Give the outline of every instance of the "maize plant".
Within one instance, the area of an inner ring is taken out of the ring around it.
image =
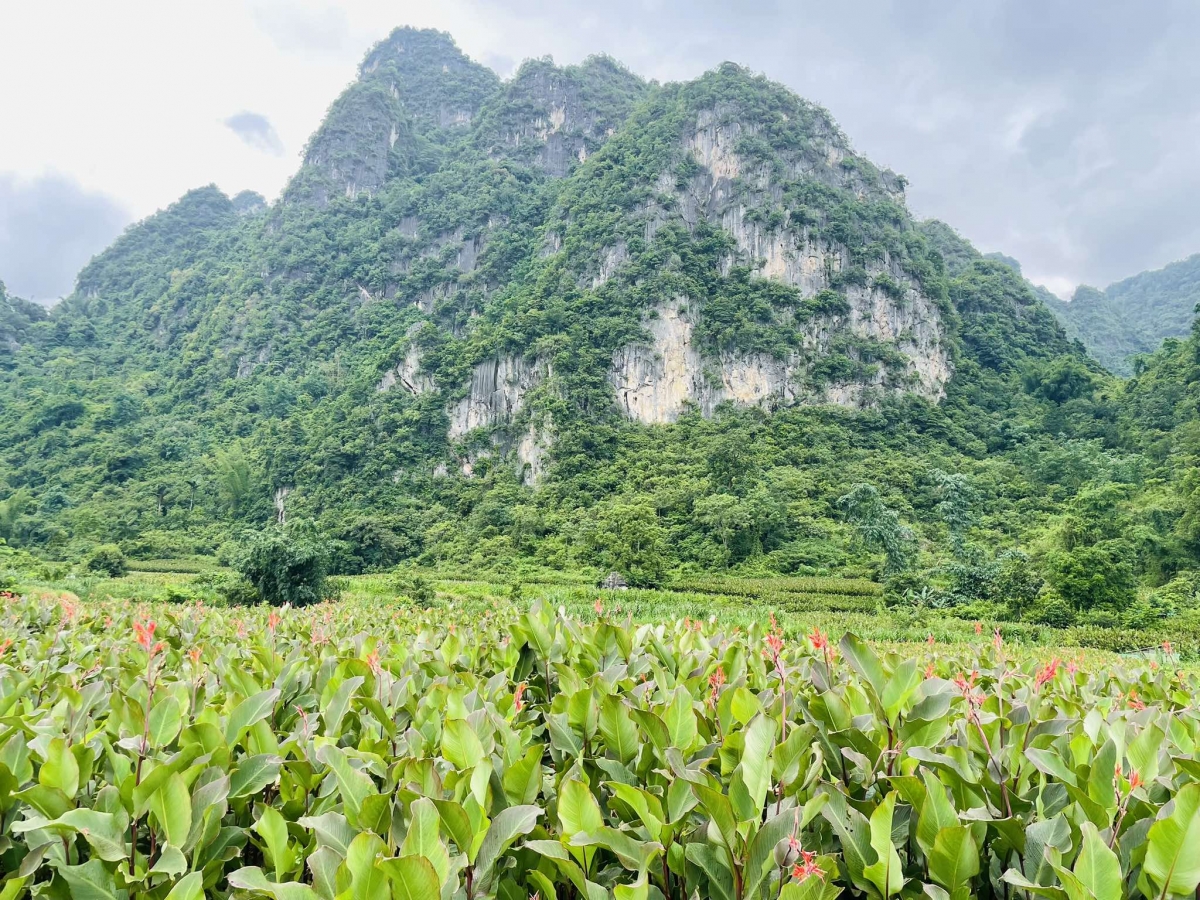
[[[1193,897],[1200,881],[1200,726],[1195,675],[1176,671],[1171,656],[1127,670],[1060,662],[981,637],[978,649],[921,646],[906,653],[878,652],[855,637],[787,639],[773,622],[741,632],[695,622],[637,624],[597,611],[583,619],[543,605],[498,608],[470,619],[366,602],[273,611],[94,602],[46,596],[7,599],[0,630],[0,898],[276,898],[280,900],[694,900],[828,900],[835,897],[892,898],[1045,897],[1060,900]]]

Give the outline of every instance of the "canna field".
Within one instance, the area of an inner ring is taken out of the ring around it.
[[[1137,659],[1011,643],[980,625],[968,641],[889,644],[785,628],[770,614],[735,625],[719,619],[640,622],[613,606],[611,593],[582,608],[503,600],[431,609],[361,596],[298,608],[219,608],[34,590],[5,593],[0,626],[0,898],[277,898],[281,900],[625,900],[1038,897],[1066,900],[1192,897],[1200,883],[1200,680],[1166,645]]]

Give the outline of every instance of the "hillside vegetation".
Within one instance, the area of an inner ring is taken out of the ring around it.
[[[1189,332],[1200,298],[1200,255],[1195,255],[1157,270],[1144,272],[1099,290],[1085,285],[1078,288],[1068,304],[1053,298],[1050,305],[1071,337],[1078,338],[1095,358],[1111,371],[1123,375],[1131,375],[1137,363],[1134,357],[1155,352],[1165,339],[1185,337]]]
[[[279,203],[202,187],[131,229],[80,273],[76,291],[44,318],[4,309],[8,354],[0,359],[0,538],[50,559],[72,562],[207,557],[236,561],[243,531],[275,523],[320,540],[332,574],[387,570],[399,564],[492,573],[508,579],[533,570],[571,571],[596,581],[614,569],[637,587],[722,571],[747,576],[848,574],[885,582],[888,602],[1050,625],[1155,627],[1197,606],[1189,463],[1193,339],[1172,345],[1130,384],[1109,376],[1065,333],[1041,297],[1006,263],[985,258],[944,224],[914,221],[904,205],[904,179],[859,156],[825,110],[732,63],[683,84],[648,84],[605,56],[564,68],[535,59],[506,82],[462,54],[446,34],[401,29],[368,53],[356,82],[334,102]]]

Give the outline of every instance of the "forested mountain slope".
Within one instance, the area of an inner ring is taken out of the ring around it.
[[[45,320],[47,316],[44,306],[9,295],[3,282],[0,282],[0,368],[9,366],[34,324]]]
[[[1132,374],[1134,355],[1154,353],[1166,338],[1182,338],[1188,334],[1200,299],[1200,253],[1157,270],[1144,272],[1100,290],[1084,285],[1076,290],[1070,302],[1052,299],[1049,304],[1061,321],[1068,334],[1079,339],[1099,361],[1111,371],[1124,375]]]
[[[1130,583],[1113,603],[1129,605],[1134,578],[1155,585],[1195,563],[1176,538],[1176,513],[1145,513],[1146,462],[1122,421],[1123,388],[1086,358],[1017,271],[982,256],[944,224],[914,222],[904,204],[904,179],[860,157],[826,111],[731,63],[686,84],[649,84],[603,56],[566,68],[530,60],[507,82],[463,55],[446,35],[402,28],[367,54],[358,80],[335,101],[279,203],[202,187],[131,229],[80,273],[76,291],[43,320],[24,324],[1,371],[0,537],[64,557],[110,540],[143,557],[214,551],[242,526],[309,518],[337,540],[339,566],[348,571],[416,560],[505,568],[527,562],[620,569],[637,582],[654,582],[670,571],[738,566],[745,571],[926,570],[945,583],[945,564],[994,568],[1012,547],[1029,551],[1034,581],[1088,541],[1063,539],[1061,522],[1088,491],[1116,484],[1123,516],[1144,530],[1144,541],[1105,550]]]

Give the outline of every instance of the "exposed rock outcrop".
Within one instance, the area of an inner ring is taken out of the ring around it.
[[[477,428],[487,428],[510,424],[522,408],[527,394],[550,375],[549,362],[518,356],[501,356],[478,364],[474,367],[468,394],[450,406],[448,411],[450,420],[449,435],[453,440]]]
[[[548,59],[526,61],[481,118],[480,138],[493,156],[513,158],[540,168],[553,177],[563,177],[575,166],[584,161],[608,138],[627,116],[634,102],[644,93],[646,86],[642,80],[607,57],[594,57],[579,66],[557,67]]]
[[[401,27],[373,48],[360,67],[358,80],[339,96],[306,149],[303,166],[285,192],[284,201],[326,205],[337,193],[353,198],[363,194],[371,197],[382,188],[397,154],[413,144],[414,134],[430,128],[459,129],[470,125],[483,103],[499,89],[499,80],[495,73],[465,56],[446,33]]]
[[[434,389],[434,382],[431,377],[421,372],[421,356],[419,347],[412,343],[399,364],[386,372],[377,386],[377,391],[386,391],[398,385],[413,395],[420,395]]]
[[[908,359],[908,377],[890,378],[882,367],[864,381],[844,383],[818,383],[809,379],[810,356],[796,352],[783,359],[760,353],[703,354],[695,334],[698,311],[684,298],[657,306],[644,324],[651,341],[622,347],[614,355],[610,376],[618,405],[627,417],[648,424],[672,423],[692,405],[707,417],[724,401],[742,405],[778,406],[799,403],[831,403],[849,406],[863,406],[879,390],[910,390],[935,398],[941,397],[951,370],[943,351],[939,357],[924,357],[908,332],[895,345]],[[856,334],[887,340],[898,331],[897,308],[879,302],[878,292],[868,292],[861,310],[852,304],[850,329]],[[817,330],[806,336],[817,358],[830,339],[827,330]]]

